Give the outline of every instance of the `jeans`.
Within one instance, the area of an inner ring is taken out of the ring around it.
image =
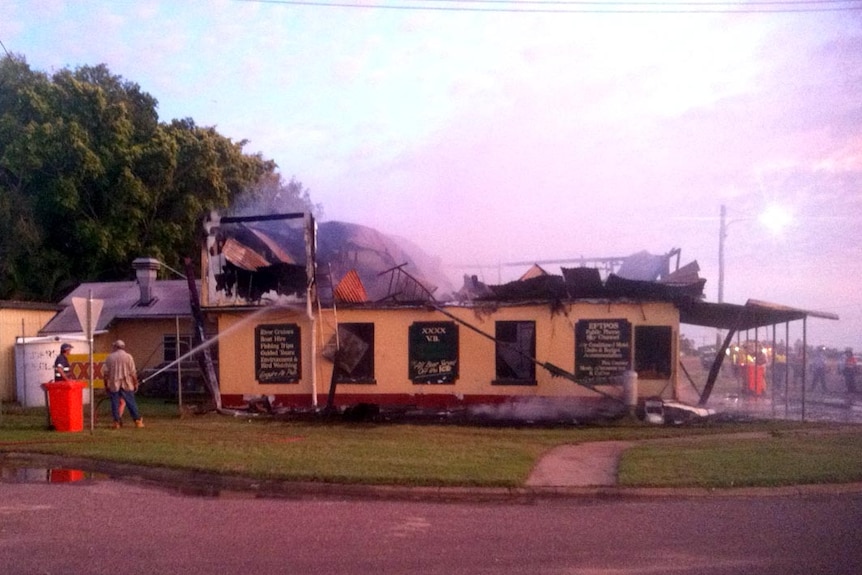
[[[121,418],[119,412],[119,406],[121,397],[125,400],[126,406],[133,419],[136,420],[141,419],[135,400],[134,393],[125,389],[121,389],[116,392],[108,391],[111,403],[112,416],[114,421],[119,422]]]

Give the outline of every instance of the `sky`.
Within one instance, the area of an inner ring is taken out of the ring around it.
[[[309,0],[301,2],[228,0],[1,0],[0,41],[8,52],[24,56],[31,68],[46,72],[100,64],[157,98],[160,121],[189,117],[275,162],[285,179],[296,178],[323,209],[323,219],[353,222],[408,239],[442,261],[457,289],[464,274],[475,274],[489,284],[514,280],[529,267],[510,263],[625,256],[644,250],[660,255],[679,247],[682,264],[698,261],[708,301],[718,301],[720,212],[726,206],[724,302],[744,304],[749,298],[839,315],[840,321],[811,318],[807,323],[808,344],[862,348],[862,1],[750,2],[697,1],[603,2],[520,0]],[[715,333],[684,326],[681,332],[699,345],[715,342]],[[789,334],[779,325],[777,339],[801,340],[801,322],[792,322]],[[544,264],[546,271],[560,273],[559,264]]]

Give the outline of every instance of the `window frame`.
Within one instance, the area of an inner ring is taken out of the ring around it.
[[[179,353],[177,353],[177,334],[163,334],[162,347],[163,356],[162,358],[164,363],[171,363],[190,352],[193,348],[193,338],[192,334],[179,334]],[[173,351],[173,357],[169,357],[169,350]],[[191,356],[184,361],[189,361],[193,358]]]
[[[536,367],[535,362],[523,356],[535,359],[536,351],[536,322],[532,320],[500,320],[495,322],[495,369],[492,385],[523,386],[534,386],[538,385],[536,377]],[[521,367],[525,368],[529,373],[527,377],[519,377],[517,371],[504,356],[506,349],[515,350],[512,352],[519,356],[524,363]],[[529,340],[526,345],[518,345],[523,343],[520,329],[530,327]],[[509,376],[501,373],[501,369],[510,371],[515,375]]]
[[[633,368],[638,374],[639,379],[652,380],[668,380],[672,378],[674,369],[673,350],[674,332],[672,326],[664,325],[635,325],[634,330],[634,347]],[[647,368],[645,364],[656,367]],[[661,355],[665,357],[657,357]]]
[[[375,368],[375,324],[371,322],[344,322],[338,324],[339,337],[346,337],[341,334],[343,330],[367,343],[368,347],[354,369],[354,371],[362,366],[366,368],[359,376],[346,373],[338,364],[333,364],[333,375],[334,381],[339,384],[376,385]]]

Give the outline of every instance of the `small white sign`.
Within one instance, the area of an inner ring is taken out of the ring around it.
[[[76,297],[72,297],[72,303],[83,331],[88,339],[92,339],[100,315],[103,307],[104,300]],[[88,312],[88,302],[89,304],[89,315]]]

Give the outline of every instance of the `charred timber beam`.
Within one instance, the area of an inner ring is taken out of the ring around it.
[[[718,376],[723,360],[726,355],[726,351],[728,348],[736,331],[735,329],[730,329],[714,360],[709,372],[706,384],[698,402],[698,406],[705,406],[707,403]]]
[[[186,275],[189,287],[192,318],[194,323],[193,340],[193,348],[202,348],[197,357],[199,364],[207,389],[211,396],[216,410],[221,410],[221,400],[218,379],[215,371],[209,345],[205,346],[204,321],[199,296],[195,282],[195,276],[191,258],[185,258]]]

